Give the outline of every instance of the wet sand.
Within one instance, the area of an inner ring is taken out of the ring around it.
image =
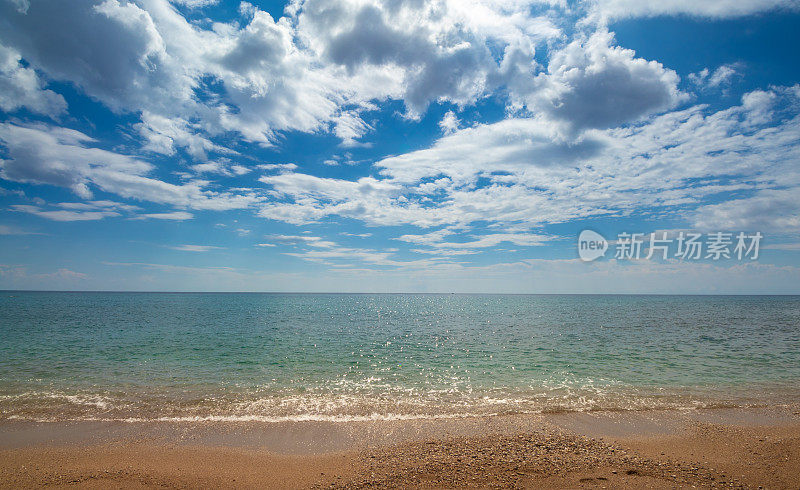
[[[55,422],[41,423],[6,421],[0,424],[0,487],[64,486],[89,488],[186,487],[293,488],[326,487],[423,487],[427,488],[480,487],[563,488],[678,488],[685,487],[800,488],[800,411],[792,408],[767,409],[722,409],[679,411],[574,413],[473,418],[456,420],[418,420],[346,423],[300,422],[281,424],[245,423],[191,423]]]

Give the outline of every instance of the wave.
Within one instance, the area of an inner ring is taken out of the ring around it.
[[[706,408],[766,406],[797,400],[797,391],[755,389],[751,387],[743,391],[713,389],[665,388],[638,388],[617,386],[582,390],[515,391],[500,393],[433,391],[418,393],[409,390],[351,394],[331,393],[277,393],[245,392],[187,393],[179,390],[168,392],[147,394],[46,391],[30,391],[14,394],[0,394],[0,419],[46,422],[60,421],[145,422],[200,423],[209,422],[247,422],[270,423],[297,422],[357,422],[432,419],[451,419],[507,415],[605,411],[633,411],[667,409],[686,410]]]

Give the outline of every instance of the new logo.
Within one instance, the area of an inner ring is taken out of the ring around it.
[[[607,240],[600,234],[591,230],[583,230],[578,237],[578,252],[580,259],[587,262],[592,261],[604,255],[609,246]]]

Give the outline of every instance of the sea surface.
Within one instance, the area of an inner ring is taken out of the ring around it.
[[[573,411],[780,405],[800,402],[800,296],[646,296],[542,295],[85,293],[0,291],[0,420],[103,420],[236,421],[369,420]]]

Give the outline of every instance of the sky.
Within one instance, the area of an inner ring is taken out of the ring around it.
[[[0,289],[184,291],[788,294],[800,292],[800,0],[308,0],[253,2],[214,0],[0,0]],[[605,241],[605,254],[583,261],[577,236],[586,229]],[[697,255],[683,253],[689,237],[702,245]]]

